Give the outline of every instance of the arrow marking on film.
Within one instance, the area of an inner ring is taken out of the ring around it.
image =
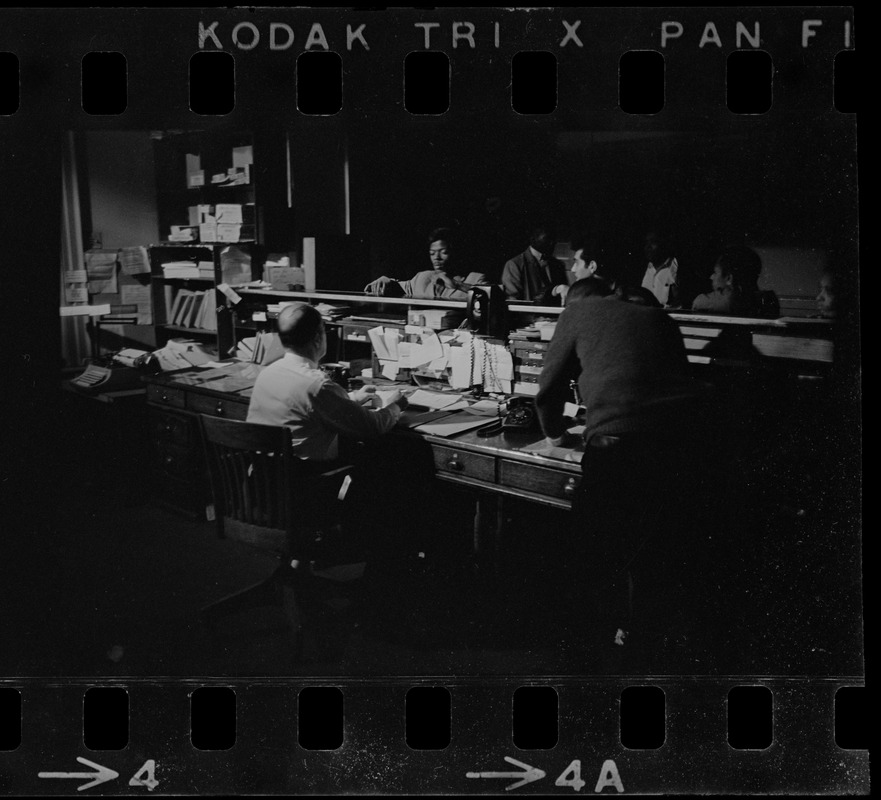
[[[81,757],[77,757],[77,761],[98,771],[94,772],[38,772],[38,778],[59,778],[92,779],[92,780],[77,787],[77,791],[81,791],[114,779],[120,774],[113,770],[93,762]]]
[[[506,792],[527,784],[544,778],[546,774],[543,770],[536,768],[505,755],[504,759],[508,762],[524,770],[523,772],[501,772],[497,771],[467,772],[466,778],[515,778],[520,780],[505,787]]]

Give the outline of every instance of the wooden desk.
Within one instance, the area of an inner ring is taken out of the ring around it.
[[[249,399],[234,393],[226,393],[183,383],[175,377],[191,371],[185,370],[180,373],[168,373],[147,378],[147,399],[150,415],[150,429],[155,445],[154,474],[159,501],[200,518],[210,500],[200,446],[197,415],[206,414],[241,420],[246,419]],[[500,496],[513,496],[560,509],[568,509],[581,479],[580,464],[521,450],[543,438],[540,433],[511,432],[483,438],[471,430],[453,438],[433,436],[423,437],[431,444],[438,478],[456,484]],[[419,435],[415,432],[402,430],[402,435]]]

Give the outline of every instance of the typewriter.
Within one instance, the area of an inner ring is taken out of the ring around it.
[[[132,360],[132,365],[120,362],[117,355],[91,358],[83,372],[69,381],[70,385],[77,390],[88,393],[96,393],[119,391],[141,388],[141,379],[144,372],[143,366],[148,362],[145,357],[142,363],[137,363],[141,356]],[[129,351],[122,351],[121,355]],[[144,357],[150,354],[143,353]]]

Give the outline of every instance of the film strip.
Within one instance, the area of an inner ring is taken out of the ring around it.
[[[412,640],[372,639],[345,615],[359,602],[337,586],[321,600],[319,633],[305,659],[288,627],[256,637],[268,619],[247,614],[218,638],[198,622],[199,605],[267,570],[267,562],[216,542],[185,445],[178,439],[166,450],[166,511],[140,497],[147,461],[120,399],[95,415],[58,398],[58,351],[74,352],[72,326],[58,332],[58,306],[92,303],[101,259],[81,271],[69,254],[146,246],[213,224],[211,244],[288,253],[307,237],[342,236],[368,243],[342,260],[368,265],[359,286],[398,265],[424,262],[423,232],[449,222],[474,243],[474,259],[488,263],[521,237],[524,222],[555,220],[563,231],[597,230],[631,242],[659,219],[687,220],[694,264],[736,235],[760,251],[787,315],[811,307],[825,252],[841,253],[858,279],[855,16],[852,7],[779,8],[499,9],[81,9],[0,11],[0,128],[5,206],[1,250],[16,265],[3,280],[10,298],[9,373],[17,414],[3,478],[8,626],[0,662],[0,794],[111,794],[821,793],[868,794],[861,561],[859,381],[840,410],[810,389],[824,377],[798,370],[797,418],[826,420],[830,455],[795,448],[774,497],[737,511],[713,539],[712,606],[688,609],[709,634],[694,647],[660,638],[630,662],[626,631],[596,633],[582,597],[569,598],[556,567],[574,558],[566,536],[572,472],[553,502],[538,503],[544,472],[480,504],[464,525],[497,538],[463,557],[460,573],[430,555],[386,601],[394,634],[410,592],[428,622]],[[182,400],[139,422],[154,437],[186,436]],[[143,324],[146,305],[171,301],[156,286],[126,280],[130,314]],[[241,318],[226,313],[239,295],[220,286],[212,340],[234,335]],[[229,196],[228,219],[185,218],[207,196],[214,209]],[[186,166],[186,185],[155,182],[176,159]],[[199,140],[203,155],[232,150],[232,167],[210,154],[191,162],[187,145]],[[111,458],[88,454],[115,424]],[[793,507],[826,467],[829,487]],[[474,503],[483,484],[468,473],[458,488]],[[858,344],[836,340],[836,351],[859,360]],[[58,278],[59,251],[66,270],[86,275],[80,282]]]

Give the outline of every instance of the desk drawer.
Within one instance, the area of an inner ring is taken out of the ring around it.
[[[193,437],[193,417],[178,415],[154,410],[151,416],[151,426],[155,440],[165,442],[173,442],[183,446],[188,446],[192,444],[198,446],[198,437]]]
[[[191,480],[194,472],[198,467],[198,451],[193,447],[184,447],[168,442],[157,442],[156,452],[157,467],[160,471],[169,475],[178,476]]]
[[[500,472],[499,483],[516,488],[539,494],[571,501],[581,481],[581,475],[572,473],[539,467],[529,464],[502,460],[500,464]]]
[[[182,389],[174,388],[153,384],[148,384],[147,389],[147,398],[148,402],[181,409],[185,407],[185,394]]]
[[[489,482],[495,482],[495,457],[441,446],[433,446],[434,461],[437,470],[461,476]]]
[[[207,396],[194,393],[190,393],[188,399],[188,408],[194,412],[237,420],[245,420],[247,416],[248,402],[239,402],[227,399]]]

